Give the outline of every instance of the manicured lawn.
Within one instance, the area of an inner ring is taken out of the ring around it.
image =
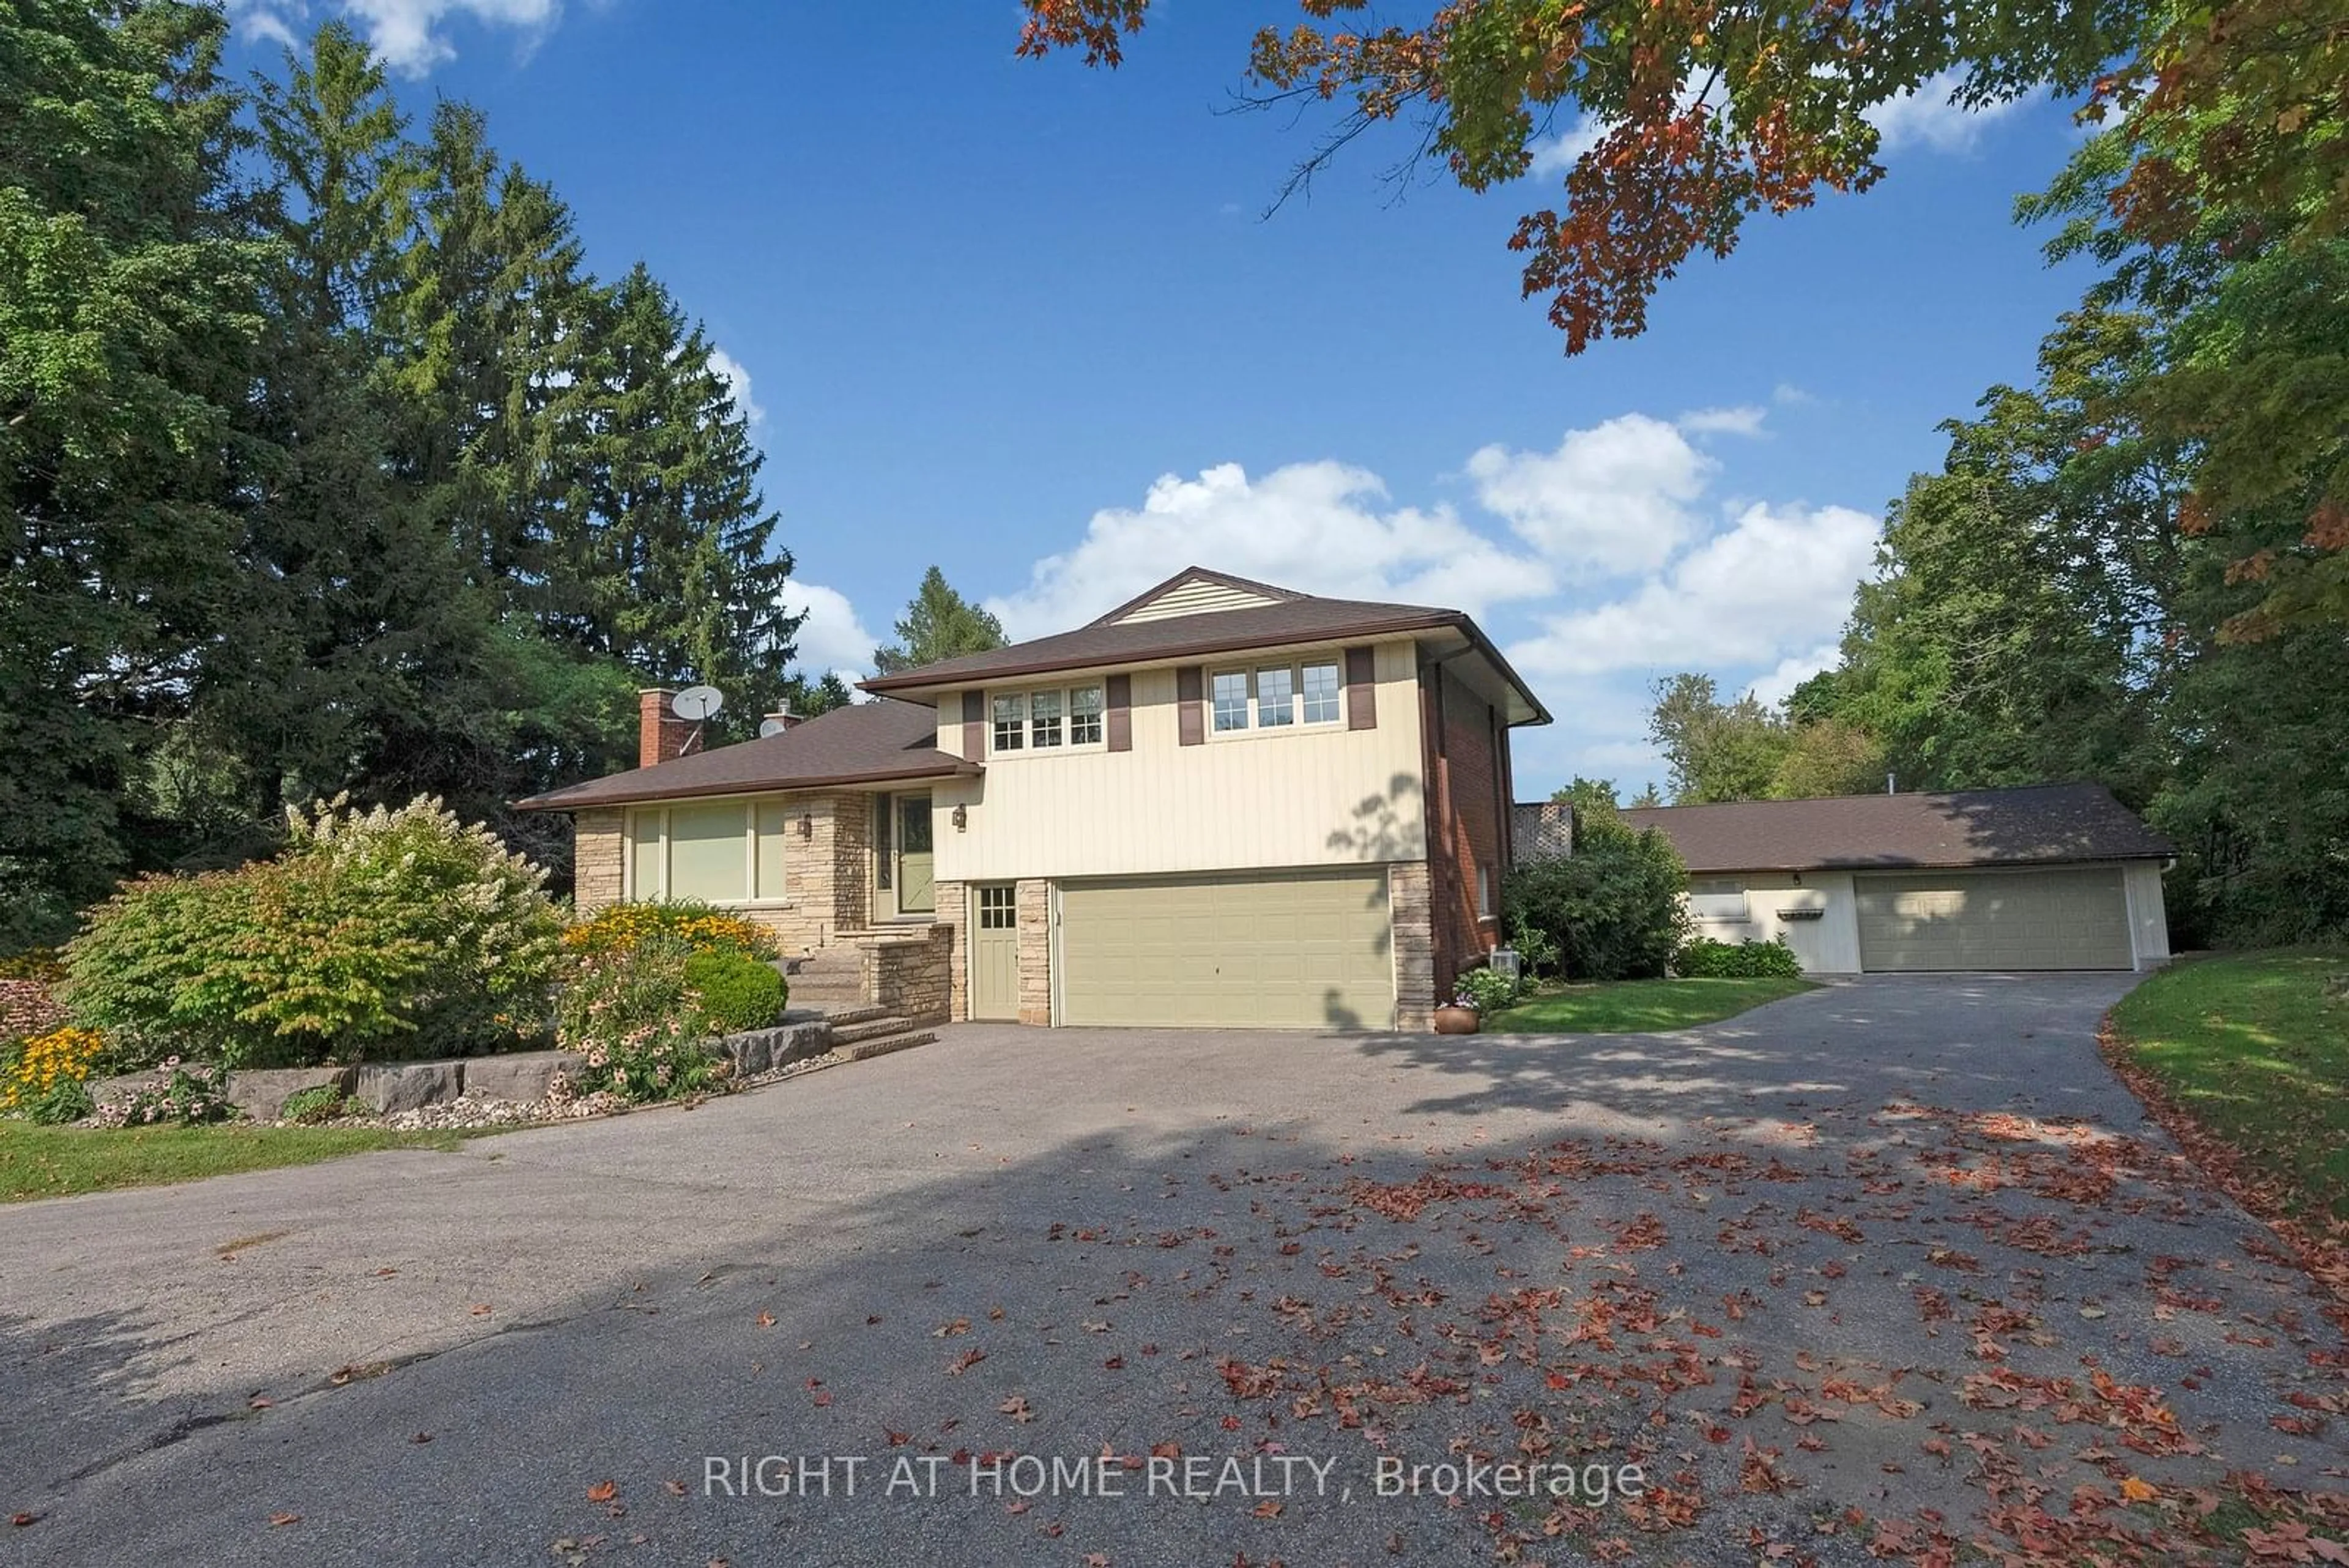
[[[1484,1021],[1486,1032],[1520,1033],[1624,1033],[1670,1031],[1710,1023],[1815,988],[1810,981],[1764,977],[1760,979],[1683,979],[1616,981],[1568,986],[1540,993]]]
[[[2262,1185],[2294,1217],[2349,1222],[2349,999],[2328,1001],[2323,992],[2327,977],[2349,973],[2349,950],[2302,948],[2184,961],[2148,979],[2117,1005],[2110,1017],[2115,1045],[2123,1061],[2143,1068],[2179,1108],[2242,1158],[2243,1175]]]
[[[462,1140],[453,1133],[399,1133],[370,1128],[203,1127],[109,1130],[42,1127],[0,1120],[0,1201],[15,1201],[119,1188],[174,1183],[219,1175],[308,1163],[388,1147],[450,1148]]]

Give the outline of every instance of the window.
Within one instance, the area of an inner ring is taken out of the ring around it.
[[[1058,748],[1062,743],[1062,693],[1057,691],[1032,692],[1030,699],[1030,740],[1034,749]]]
[[[1492,898],[1491,872],[1487,866],[1479,863],[1475,868],[1477,916],[1480,920],[1494,919],[1495,913]]]
[[[628,898],[636,900],[697,899],[727,904],[781,900],[787,897],[787,846],[795,827],[791,804],[784,799],[698,802],[632,809],[626,824]]]
[[[1096,685],[1071,689],[1069,693],[1070,710],[1070,743],[1074,746],[1098,744],[1103,742],[1103,688]]]
[[[1340,716],[1340,680],[1339,665],[1332,663],[1307,663],[1303,668],[1304,723],[1311,724],[1337,722]]]
[[[1691,916],[1700,923],[1744,923],[1751,919],[1744,884],[1737,877],[1691,877],[1688,887],[1688,906]]]
[[[1269,728],[1290,725],[1295,722],[1294,671],[1288,666],[1258,670],[1257,673],[1257,722],[1261,727]]]
[[[1213,728],[1217,732],[1243,731],[1248,727],[1248,676],[1244,670],[1216,673],[1212,679]]]
[[[994,694],[991,701],[993,752],[998,754],[1021,752],[1054,752],[1102,746],[1105,739],[1104,686],[1098,684]]]
[[[989,886],[978,888],[978,926],[984,929],[1011,929],[1016,924],[1015,889],[1009,886]]]

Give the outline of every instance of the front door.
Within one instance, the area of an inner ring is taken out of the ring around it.
[[[935,904],[932,841],[931,796],[926,794],[896,795],[893,800],[895,817],[896,905],[901,915],[934,913]]]
[[[1016,1020],[1019,1015],[1018,978],[1018,939],[1015,888],[1011,884],[982,885],[972,889],[974,906],[968,960],[969,1014],[975,1020]]]

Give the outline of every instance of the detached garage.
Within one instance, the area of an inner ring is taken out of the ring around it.
[[[1690,911],[1700,934],[1726,941],[1785,940],[1810,973],[2147,970],[2169,958],[2159,875],[2173,848],[2100,785],[2070,784],[1942,794],[1909,794],[1629,810],[1627,821],[1664,833],[1690,867]]]

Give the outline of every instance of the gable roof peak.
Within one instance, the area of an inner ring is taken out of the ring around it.
[[[1301,601],[1314,596],[1195,565],[1189,566],[1088,624],[1097,628],[1128,621],[1238,608],[1259,607],[1268,604]]]

